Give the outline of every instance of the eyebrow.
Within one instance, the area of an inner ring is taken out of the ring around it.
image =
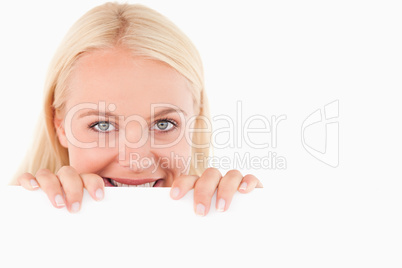
[[[107,117],[117,117],[119,116],[115,114],[107,111],[106,112],[102,112],[98,110],[92,110],[81,114],[78,118],[79,119],[84,117],[93,115]],[[172,113],[176,112],[180,112],[184,114],[184,115],[188,115],[187,114],[184,110],[180,109],[169,108],[165,108],[165,109],[159,111],[154,114],[153,117],[155,118],[166,115]],[[146,119],[150,120],[151,116]]]

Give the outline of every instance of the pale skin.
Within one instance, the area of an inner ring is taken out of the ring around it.
[[[156,178],[161,179],[157,187],[171,187],[170,196],[176,200],[182,198],[189,190],[194,189],[194,210],[197,215],[204,216],[208,214],[213,195],[217,191],[216,207],[217,211],[226,211],[229,207],[235,192],[247,193],[258,187],[262,187],[261,182],[252,174],[244,176],[237,170],[231,170],[223,176],[217,168],[207,168],[200,177],[189,174],[189,165],[175,164],[173,156],[187,160],[191,155],[191,144],[180,133],[190,136],[192,124],[187,124],[190,118],[195,116],[195,109],[192,96],[185,78],[167,64],[155,60],[133,57],[129,50],[122,48],[115,48],[105,50],[98,50],[87,53],[77,61],[76,68],[69,79],[69,92],[66,102],[66,108],[55,116],[54,123],[60,143],[68,149],[70,165],[63,167],[54,174],[46,169],[39,170],[36,174],[24,173],[18,179],[19,184],[29,190],[41,189],[46,193],[54,207],[59,208],[67,207],[69,212],[78,212],[81,206],[84,187],[95,201],[102,200],[104,195],[105,178],[119,178],[133,180]],[[138,161],[133,164],[132,160],[134,155],[139,159],[161,164],[145,167]],[[150,109],[152,104],[159,104],[154,110]],[[154,145],[168,145],[165,149]],[[114,113],[112,115],[101,114],[106,112]]]

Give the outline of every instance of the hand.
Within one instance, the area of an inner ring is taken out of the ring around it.
[[[247,193],[251,191],[255,188],[263,188],[262,183],[254,176],[250,174],[244,176],[237,170],[231,170],[223,177],[218,169],[214,168],[207,168],[200,177],[197,176],[183,175],[175,179],[171,187],[170,195],[174,199],[180,199],[190,190],[194,187],[194,210],[197,215],[204,216],[208,214],[210,207],[211,201],[216,189],[217,189],[216,209],[219,211],[226,211],[230,205],[232,199],[235,192],[238,191],[241,193]]]
[[[29,173],[22,174],[18,179],[19,184],[26,189],[31,190],[35,190],[40,187],[47,195],[54,207],[58,208],[62,208],[66,206],[69,211],[73,213],[79,211],[81,206],[84,186],[93,198],[98,201],[103,199],[104,193],[104,183],[102,178],[95,174],[78,174],[74,168],[70,166],[63,166],[55,175],[47,169],[42,169],[37,172],[35,176]]]

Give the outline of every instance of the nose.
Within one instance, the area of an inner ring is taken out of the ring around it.
[[[119,164],[123,167],[127,168],[134,172],[142,172],[146,170],[151,168],[153,166],[154,162],[153,158],[150,156],[144,156],[137,152],[134,152],[130,151],[128,156],[123,160],[119,160]]]
[[[148,129],[143,127],[142,125],[136,124],[135,126],[133,125],[127,126],[119,131],[119,141],[118,160],[120,165],[124,167],[129,168],[134,171],[140,172],[148,168],[152,165],[152,159],[153,161],[150,145],[149,137],[148,133]]]

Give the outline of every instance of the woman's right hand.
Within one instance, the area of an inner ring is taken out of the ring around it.
[[[94,200],[99,201],[103,199],[104,193],[104,183],[102,177],[96,174],[78,174],[74,168],[70,166],[62,166],[55,175],[47,169],[40,169],[34,176],[29,173],[22,174],[18,179],[19,184],[26,189],[31,190],[35,190],[40,187],[47,195],[54,207],[59,208],[67,207],[68,211],[72,213],[78,212],[81,206],[83,195],[83,190],[85,187]]]

